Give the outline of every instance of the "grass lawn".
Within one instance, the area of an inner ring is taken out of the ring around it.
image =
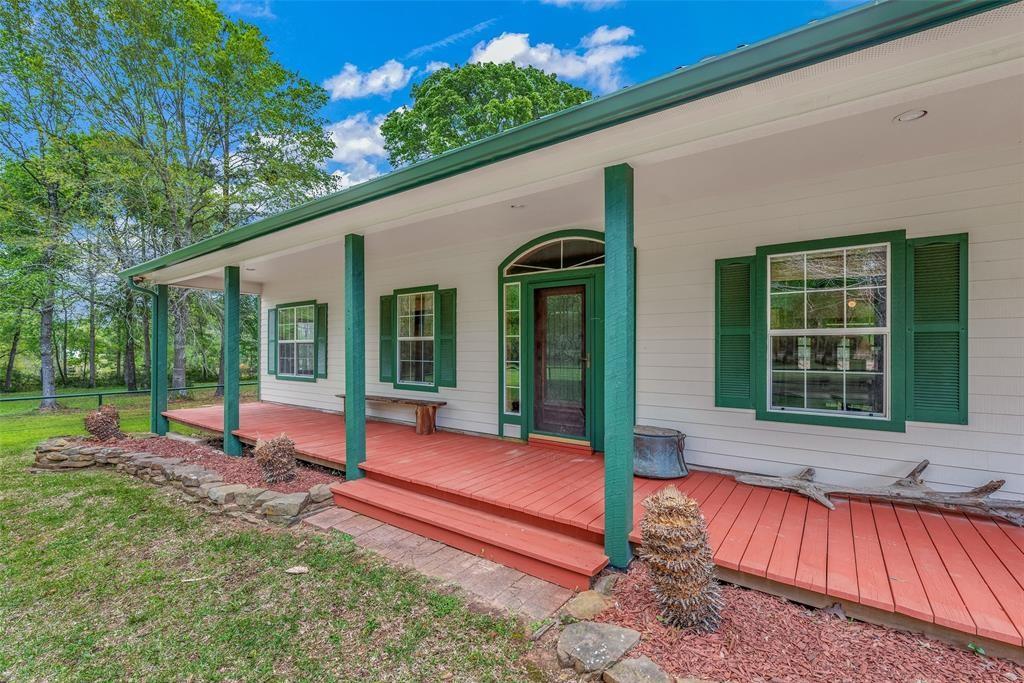
[[[543,677],[524,658],[528,646],[515,621],[473,613],[457,598],[433,588],[426,580],[359,552],[344,536],[260,529],[228,518],[209,517],[175,498],[172,493],[109,471],[29,474],[32,446],[49,435],[81,433],[82,412],[70,411],[47,415],[0,415],[0,680],[376,680],[528,680]],[[122,410],[122,427],[129,432],[146,430],[146,408]],[[309,566],[309,574],[292,576],[282,570],[297,564]]]

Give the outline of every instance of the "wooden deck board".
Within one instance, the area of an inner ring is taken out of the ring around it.
[[[632,541],[639,542],[644,498],[672,483],[699,502],[708,525],[715,560],[721,567],[920,620],[964,632],[1019,645],[1024,635],[1024,529],[995,521],[887,504],[840,500],[832,511],[799,495],[736,484],[734,478],[710,471],[695,471],[679,481],[635,478]],[[417,436],[410,425],[368,421],[366,474],[445,496],[449,503],[461,499],[562,528],[573,528],[600,535],[604,528],[604,485],[602,456],[575,453],[549,446],[442,431],[429,436]],[[345,467],[344,418],[338,414],[266,403],[245,403],[240,408],[240,428],[234,433],[247,443],[286,432],[304,458]],[[167,411],[169,419],[218,433],[222,428],[222,407],[211,406]],[[474,525],[474,510],[455,506],[451,513],[467,528]]]

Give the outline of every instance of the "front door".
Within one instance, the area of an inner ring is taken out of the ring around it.
[[[564,437],[587,439],[587,369],[589,364],[586,334],[586,290],[583,284],[538,288],[534,290],[533,409],[533,426],[536,431]]]

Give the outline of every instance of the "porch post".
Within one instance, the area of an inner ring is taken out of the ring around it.
[[[240,271],[238,266],[225,266],[224,271],[224,300],[223,347],[224,351],[223,430],[223,449],[226,454],[237,456],[242,454],[242,444],[233,432],[239,428],[239,397],[240,351],[239,346],[240,338]]]
[[[346,480],[362,478],[363,473],[359,466],[366,458],[365,369],[365,295],[364,272],[364,239],[362,235],[348,233],[345,237],[344,290],[345,308],[344,313],[345,335],[345,404]]]
[[[167,377],[168,359],[168,332],[167,328],[168,312],[168,285],[158,285],[152,318],[152,333],[151,343],[154,347],[152,358],[153,369],[152,374],[153,389],[152,394],[155,405],[155,422],[153,431],[160,436],[165,435],[168,430],[168,420],[163,414],[167,409],[168,383]]]
[[[605,427],[604,449],[605,485],[605,552],[614,567],[625,568],[632,558],[629,537],[633,524],[633,436],[635,412],[635,283],[633,168],[624,163],[604,169],[605,197],[605,322],[604,326],[605,346]]]

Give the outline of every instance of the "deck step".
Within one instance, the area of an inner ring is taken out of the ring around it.
[[[573,590],[587,590],[591,579],[609,562],[601,546],[529,524],[514,521],[489,513],[370,479],[362,479],[331,486],[335,502],[339,506],[519,570],[525,573]]]

